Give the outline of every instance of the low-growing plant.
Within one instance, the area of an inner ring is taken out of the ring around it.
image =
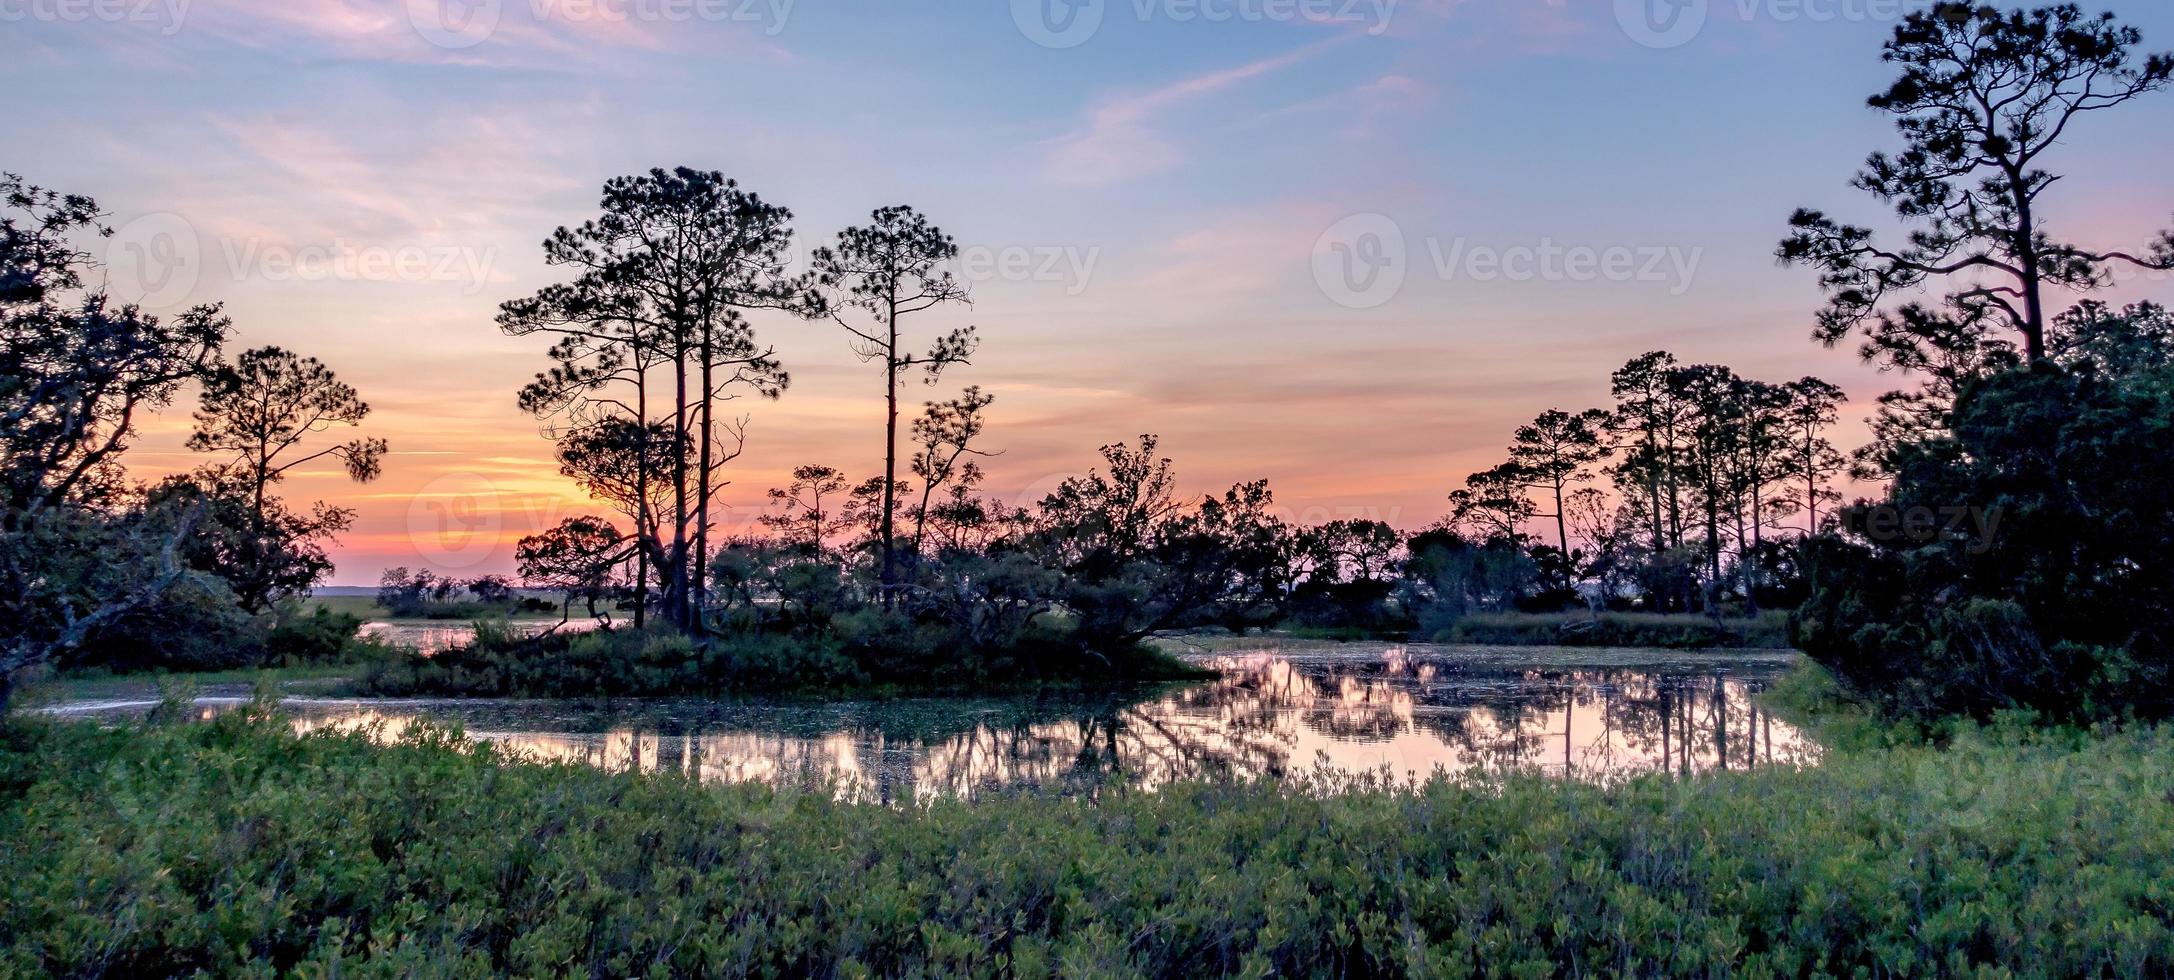
[[[1816,769],[1776,768],[1683,780],[1649,775],[1606,786],[1529,777],[1439,778],[1413,789],[1376,778],[1177,783],[1149,791],[1109,788],[1091,799],[1029,794],[884,807],[753,785],[701,786],[679,776],[524,763],[445,731],[414,730],[384,746],[359,733],[296,734],[255,711],[149,730],[19,723],[0,740],[0,973],[56,976],[286,973],[635,975],[1341,975],[2148,976],[2174,971],[2174,733],[2156,729],[2091,734],[1962,728],[1942,748],[1912,743],[1831,755]]]

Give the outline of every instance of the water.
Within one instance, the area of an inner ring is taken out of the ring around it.
[[[1661,770],[1689,773],[1815,761],[1819,749],[1797,730],[1763,711],[1751,695],[1789,669],[1795,655],[1761,650],[1707,653],[1369,644],[1226,643],[1226,649],[1189,655],[1224,672],[1223,679],[1123,695],[782,703],[663,700],[588,703],[494,700],[289,698],[285,705],[299,730],[376,727],[389,737],[419,722],[457,723],[473,738],[492,740],[528,756],[619,769],[672,770],[707,780],[833,784],[842,795],[886,801],[1031,788],[1075,793],[1119,780],[1149,787],[1174,779],[1205,776],[1288,777],[1317,769],[1344,774],[1386,771],[1393,780],[1421,779],[1435,772],[1527,770],[1596,780]],[[80,716],[118,718],[143,711],[150,702],[137,700],[63,704],[49,710]],[[242,703],[239,695],[202,699],[207,714]]]
[[[436,621],[397,620],[366,622],[358,631],[358,636],[380,640],[390,645],[409,647],[426,654],[433,654],[469,641],[474,635],[475,629],[472,623],[458,620]],[[531,636],[554,629],[560,632],[578,632],[596,629],[604,623],[601,619],[580,618],[561,623],[557,620],[509,620],[504,624],[507,629],[522,636]]]

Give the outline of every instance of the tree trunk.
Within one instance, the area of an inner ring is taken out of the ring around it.
[[[668,615],[672,622],[683,630],[688,628],[686,568],[686,529],[688,517],[688,489],[686,455],[688,398],[687,391],[686,347],[683,337],[675,346],[674,370],[675,378],[675,408],[673,428],[674,514],[673,542],[669,558],[671,566],[665,580]]]
[[[901,362],[897,355],[899,331],[896,321],[898,309],[895,277],[887,293],[887,311],[888,344],[886,348],[886,402],[885,477],[882,491],[880,531],[881,543],[880,590],[884,607],[889,608],[892,604],[895,584],[894,559],[894,527],[898,370]]]
[[[695,550],[690,588],[689,620],[697,636],[705,635],[705,584],[707,569],[710,500],[712,492],[713,436],[712,338],[710,322],[706,317],[702,327],[700,381],[700,429],[699,472],[697,476],[698,497],[696,507]]]
[[[635,373],[637,428],[640,438],[637,448],[636,471],[636,507],[635,548],[634,625],[637,631],[644,628],[648,601],[648,573],[651,557],[649,541],[654,517],[650,513],[648,488],[654,478],[650,471],[651,456],[647,442],[647,368],[639,343],[633,343],[633,363]],[[630,336],[639,337],[639,327],[629,321]]]
[[[1567,591],[1573,588],[1573,574],[1571,556],[1567,543],[1567,529],[1563,494],[1565,483],[1558,478],[1553,485],[1555,505],[1555,521],[1558,526],[1558,545],[1561,552],[1563,587]]]

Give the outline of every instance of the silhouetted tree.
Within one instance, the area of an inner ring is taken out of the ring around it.
[[[1523,526],[1536,515],[1537,509],[1524,493],[1530,479],[1514,465],[1508,463],[1468,476],[1465,487],[1450,494],[1452,523],[1462,531],[1474,534],[1484,540],[1497,539],[1520,542],[1524,539]]]
[[[125,487],[119,460],[146,415],[171,403],[185,385],[211,375],[231,325],[216,305],[196,306],[170,318],[155,317],[85,285],[93,263],[69,238],[79,233],[105,234],[98,205],[88,197],[59,194],[0,174],[0,712],[4,712],[16,673],[79,644],[92,632],[148,606],[188,572],[177,553],[202,512],[132,511],[117,507]]]
[[[1783,473],[1791,482],[1801,481],[1802,495],[1795,502],[1805,516],[1804,533],[1815,534],[1820,530],[1819,509],[1822,504],[1840,500],[1841,494],[1825,485],[1844,470],[1847,461],[1822,433],[1838,422],[1839,407],[1847,398],[1839,387],[1814,377],[1805,377],[1782,387],[1785,397],[1780,409],[1784,429],[1782,459]]]
[[[618,433],[651,433],[654,420],[668,433],[666,470],[646,470],[659,456],[649,449],[632,452],[632,485],[622,496],[644,510],[660,498],[646,489],[653,480],[664,480],[671,521],[668,531],[646,514],[636,515],[637,535],[657,534],[642,550],[663,586],[662,606],[672,623],[699,634],[710,520],[718,469],[737,454],[746,421],[719,418],[716,404],[745,392],[775,399],[790,381],[771,349],[758,343],[744,311],[771,308],[811,317],[823,308],[803,280],[784,275],[791,213],[744,190],[721,174],[682,167],[607,180],[598,217],[577,229],[559,228],[545,244],[547,262],[576,269],[575,279],[503,305],[498,322],[509,335],[549,332],[562,336],[551,352],[559,364],[523,391],[522,405],[539,414],[567,418],[573,428],[591,427],[607,416],[633,422]],[[651,372],[668,373],[665,417],[652,420]],[[621,385],[631,389],[631,401],[606,392]]]
[[[951,330],[922,355],[902,347],[901,319],[949,303],[968,301],[966,290],[942,265],[958,255],[954,241],[910,206],[890,206],[872,211],[870,225],[846,227],[833,246],[817,250],[813,262],[817,281],[833,292],[832,315],[853,337],[852,349],[864,360],[880,362],[885,383],[885,460],[877,535],[881,558],[881,587],[887,601],[895,583],[895,512],[899,485],[897,469],[898,393],[903,373],[920,366],[932,385],[947,365],[967,362],[977,344],[973,326]],[[860,310],[871,321],[863,326],[845,317],[845,310]]]
[[[938,489],[953,486],[968,493],[981,482],[982,472],[975,457],[990,457],[996,453],[975,448],[973,444],[987,425],[981,413],[994,401],[994,395],[984,394],[978,386],[969,386],[958,399],[926,403],[924,413],[912,426],[917,448],[911,463],[911,472],[922,481],[920,501],[914,512],[913,557],[916,568],[923,553],[924,536],[930,516],[933,496]]]
[[[292,565],[278,557],[298,545],[331,536],[352,523],[353,511],[319,504],[311,519],[290,513],[270,514],[277,502],[269,492],[290,473],[321,460],[336,460],[353,480],[363,484],[378,477],[388,444],[382,438],[362,438],[329,445],[309,445],[311,438],[336,426],[358,426],[371,410],[356,391],[315,358],[304,358],[276,346],[247,350],[204,386],[188,446],[195,451],[232,457],[207,484],[233,483],[249,503],[240,563],[228,576],[244,611],[259,612],[281,595],[304,591],[314,582],[279,581],[278,571]]]
[[[1610,452],[1607,436],[1609,413],[1595,409],[1573,414],[1551,409],[1515,431],[1509,451],[1511,472],[1518,474],[1525,488],[1547,494],[1554,510],[1533,515],[1552,518],[1558,529],[1557,545],[1562,559],[1562,580],[1557,584],[1566,591],[1573,587],[1569,578],[1574,560],[1570,546],[1564,496],[1577,484],[1591,477],[1588,468],[1606,458]]]
[[[1628,362],[1611,375],[1611,389],[1619,404],[1613,420],[1627,453],[1613,472],[1618,485],[1628,493],[1642,497],[1652,551],[1658,554],[1681,545],[1682,527],[1678,454],[1687,411],[1675,387],[1677,361],[1665,351],[1646,353]]]
[[[825,539],[853,525],[851,519],[843,514],[843,506],[826,505],[826,498],[837,499],[849,488],[846,476],[833,467],[809,464],[796,467],[792,472],[792,482],[785,488],[773,488],[768,491],[768,498],[785,506],[785,513],[761,515],[759,522],[788,536],[811,554],[822,553]]]
[[[1707,609],[1714,612],[1715,592],[1722,578],[1722,559],[1725,549],[1722,528],[1723,508],[1732,505],[1727,471],[1742,435],[1741,380],[1730,369],[1717,365],[1695,365],[1677,369],[1675,383],[1688,409],[1688,437],[1684,462],[1693,494],[1703,513],[1704,532],[1703,557],[1707,566]]]
[[[618,573],[633,555],[626,536],[607,519],[589,514],[565,519],[550,529],[523,538],[516,544],[516,570],[527,586],[560,592],[564,596],[562,620],[570,613],[574,600],[583,600],[591,617],[598,616],[597,602],[610,596],[617,583]]]
[[[1867,334],[1866,357],[1907,361],[1926,357],[1912,352],[1947,333],[1980,331],[1993,321],[2019,334],[2027,361],[2045,356],[2049,290],[2086,291],[2107,285],[2112,266],[2174,269],[2174,232],[2167,233],[2148,254],[2089,250],[2055,237],[2043,194],[2061,178],[2044,167],[2047,152],[2075,136],[2073,125],[2085,113],[2114,108],[2166,86],[2174,71],[2174,57],[2134,54],[2141,35],[2107,15],[2088,17],[2073,3],[2009,12],[1967,3],[1943,2],[1906,16],[1884,47],[1884,59],[1902,69],[1892,87],[1868,100],[1872,108],[1893,115],[1906,144],[1901,154],[1874,153],[1854,184],[1891,206],[1899,220],[1914,227],[1905,246],[1881,247],[1871,229],[1839,223],[1818,210],[1799,210],[1777,254],[1785,262],[1818,268],[1829,304],[1819,317],[1816,337],[1829,345],[1861,329]],[[1891,309],[1890,299],[1922,289],[1950,288],[1937,311],[1913,304]]]

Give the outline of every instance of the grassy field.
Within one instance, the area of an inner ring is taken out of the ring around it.
[[[824,796],[513,761],[454,736],[421,734],[388,748],[348,734],[293,735],[280,720],[235,713],[212,723],[120,729],[17,721],[0,743],[0,976],[361,971],[375,975],[1239,975],[2144,976],[2174,969],[2174,733],[1961,730],[1937,748],[1863,731],[1818,767],[1588,785],[1529,778],[1433,782],[1415,791],[1365,784],[1199,782],[1078,799],[1029,794],[893,808],[837,803]]]

